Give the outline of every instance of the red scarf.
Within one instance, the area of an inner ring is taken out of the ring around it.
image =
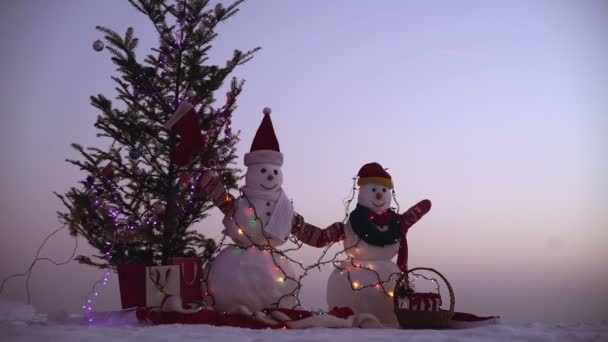
[[[377,226],[383,226],[390,225],[392,221],[392,215],[396,214],[391,210],[389,209],[380,214],[379,214],[372,212],[369,213],[371,223]]]

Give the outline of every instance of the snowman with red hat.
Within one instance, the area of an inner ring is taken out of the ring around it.
[[[359,188],[356,208],[349,214],[346,223],[336,222],[323,230],[304,221],[300,215],[294,222],[293,234],[307,244],[321,248],[333,242],[343,241],[344,249],[348,256],[348,260],[334,263],[335,269],[328,280],[327,297],[329,308],[346,306],[352,308],[355,313],[365,313],[374,315],[385,327],[398,327],[393,305],[393,290],[400,273],[407,270],[408,249],[406,236],[410,228],[431,209],[431,201],[424,199],[400,215],[390,208],[394,193],[392,178],[379,163],[368,163],[359,170],[357,184]],[[397,265],[391,260],[398,255]]]
[[[235,243],[221,251],[213,260],[208,270],[206,290],[212,299],[215,310],[227,312],[258,312],[266,308],[291,308],[297,305],[297,282],[290,261],[274,248],[281,245],[290,237],[294,212],[293,205],[282,188],[283,180],[282,166],[283,159],[270,117],[271,108],[263,108],[264,117],[256,133],[249,153],[244,155],[244,162],[247,167],[245,178],[245,186],[241,188],[242,196],[235,198],[229,194],[217,176],[210,172],[203,173],[200,180],[200,185],[214,203],[224,214],[223,224],[225,228],[224,233]]]

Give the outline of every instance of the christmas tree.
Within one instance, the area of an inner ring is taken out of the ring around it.
[[[215,249],[214,241],[191,229],[194,223],[204,219],[212,204],[198,188],[197,181],[202,171],[212,169],[221,176],[227,188],[235,189],[239,170],[234,167],[236,135],[231,131],[230,120],[245,81],[231,78],[225,102],[216,106],[214,93],[219,90],[236,67],[250,60],[259,47],[245,52],[237,50],[224,66],[207,64],[212,41],[217,37],[216,28],[238,12],[238,7],[244,0],[237,1],[227,6],[220,4],[211,7],[208,0],[128,0],[134,7],[149,18],[159,35],[159,46],[140,63],[134,55],[138,42],[131,27],[122,36],[108,28],[97,26],[98,30],[104,33],[106,43],[97,40],[93,46],[97,52],[105,48],[109,52],[120,76],[111,77],[116,83],[118,105],[103,95],[91,96],[91,104],[101,112],[95,123],[100,138],[108,139],[109,148],[73,146],[83,157],[79,160],[66,160],[88,174],[86,179],[63,195],[56,194],[68,210],[58,213],[60,220],[69,226],[71,235],[83,237],[100,253],[93,258],[81,255],[76,258],[79,262],[102,268],[114,268],[119,264],[142,261],[162,263],[173,257],[208,257]]]

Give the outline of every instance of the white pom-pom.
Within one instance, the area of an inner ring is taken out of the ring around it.
[[[265,107],[263,110],[263,114],[269,114],[267,115],[271,114],[271,110],[272,111],[270,107]]]

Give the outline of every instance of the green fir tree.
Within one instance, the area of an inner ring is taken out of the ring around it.
[[[123,36],[105,27],[97,27],[105,36],[105,49],[109,51],[120,75],[112,78],[116,83],[118,105],[104,95],[91,96],[91,104],[101,112],[94,125],[99,130],[98,137],[109,138],[111,142],[107,149],[72,144],[82,155],[81,160],[67,160],[88,174],[85,180],[62,195],[56,194],[68,209],[58,213],[60,220],[69,226],[71,235],[84,237],[99,253],[92,258],[81,255],[76,258],[79,262],[102,268],[115,268],[117,264],[145,261],[161,264],[173,257],[199,257],[208,258],[215,249],[215,242],[192,229],[194,223],[204,219],[212,205],[197,186],[197,178],[204,169],[215,169],[222,177],[228,189],[235,189],[240,170],[234,167],[236,135],[231,132],[230,120],[244,81],[229,77],[236,67],[250,60],[259,48],[243,52],[237,49],[224,66],[208,64],[208,54],[217,35],[216,28],[238,12],[238,7],[244,0],[239,0],[227,6],[220,4],[211,7],[208,0],[128,0],[134,7],[149,18],[159,35],[159,46],[140,63],[134,54],[139,41],[130,27]],[[190,164],[180,165],[171,157],[183,138],[164,126],[183,100],[196,104],[194,108],[202,136],[202,147],[195,149]],[[225,99],[216,105],[214,95],[228,80],[231,84]],[[97,41],[97,48],[104,46]]]

